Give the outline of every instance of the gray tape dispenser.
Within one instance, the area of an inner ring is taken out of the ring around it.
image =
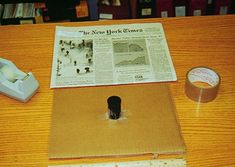
[[[0,59],[0,93],[2,93],[10,97],[23,102],[27,102],[36,92],[39,86],[39,84],[37,80],[36,80],[34,76],[31,72],[27,73],[27,74],[19,70],[11,61],[1,58]]]

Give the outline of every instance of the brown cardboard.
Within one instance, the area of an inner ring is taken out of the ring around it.
[[[176,154],[185,152],[185,146],[180,133],[175,114],[175,110],[167,84],[136,84],[130,85],[108,86],[94,87],[74,88],[58,89],[54,90],[54,102],[53,107],[51,131],[49,147],[49,158],[70,158],[79,157],[102,156],[133,155],[149,153],[160,154]],[[111,120],[107,118],[108,105],[107,104],[107,98],[112,95],[116,95],[122,98],[121,106],[123,114],[122,118],[117,120]]]

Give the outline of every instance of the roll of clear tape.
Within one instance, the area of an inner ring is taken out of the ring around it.
[[[13,82],[14,82],[18,79],[16,79],[16,75],[14,71],[7,65],[3,66],[0,68],[0,71],[8,81]]]
[[[201,102],[205,103],[213,100],[216,98],[219,88],[221,80],[221,79],[218,73],[212,69],[207,67],[199,66],[200,67],[195,67],[189,70],[186,75],[185,92],[188,97],[193,100],[197,102]]]

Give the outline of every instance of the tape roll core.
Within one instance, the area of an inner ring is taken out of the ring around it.
[[[215,99],[217,95],[220,83],[220,78],[219,74],[212,69],[211,69],[207,67],[195,67],[193,68],[187,72],[186,76],[185,91],[186,95],[191,99],[198,102],[207,102],[211,101]]]
[[[5,78],[9,81],[11,82],[15,82],[16,80],[16,75],[12,69],[7,65],[3,66],[0,68],[0,73],[2,73]]]

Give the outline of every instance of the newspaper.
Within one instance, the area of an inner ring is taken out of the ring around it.
[[[155,82],[176,81],[177,79],[175,71],[166,41],[162,24],[158,23],[141,23],[139,24],[126,24],[120,25],[98,26],[76,27],[65,27],[57,26],[55,32],[54,50],[53,57],[51,81],[51,88],[62,87],[72,87],[85,86],[106,85],[123,84],[138,83]]]

